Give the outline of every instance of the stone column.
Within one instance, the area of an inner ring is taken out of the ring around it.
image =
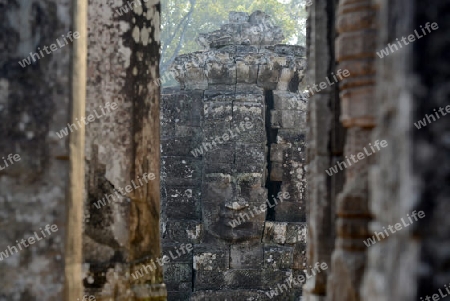
[[[86,291],[100,300],[165,300],[166,292],[162,276],[162,268],[157,262],[161,257],[159,230],[159,150],[159,89],[160,5],[158,0],[137,1],[112,1],[95,0],[90,4],[88,26],[89,32],[88,87],[86,116],[94,115],[88,123],[86,132],[87,188],[84,242],[85,267],[84,276]]]
[[[0,1],[0,20],[0,215],[1,223],[0,238],[0,295],[2,300],[17,301],[21,300],[72,301],[82,297],[81,272],[81,231],[83,180],[84,128],[73,129],[70,137],[60,132],[84,111],[86,43],[85,21],[86,7],[85,1],[33,0],[29,1]]]
[[[368,226],[371,216],[368,206],[368,170],[376,155],[369,155],[355,163],[348,163],[351,157],[363,152],[365,147],[370,150],[369,143],[373,142],[371,134],[372,130],[375,126],[375,115],[374,86],[375,78],[374,61],[376,42],[375,18],[376,13],[371,0],[344,0],[339,3],[336,22],[337,31],[339,35],[336,40],[336,61],[339,63],[337,69],[348,70],[351,75],[340,83],[341,114],[340,119],[343,125],[347,130],[346,141],[343,158],[338,161],[347,163],[345,170],[338,172],[345,172],[345,184],[343,190],[336,199],[336,233],[335,250],[332,256],[332,273],[329,279],[328,288],[328,300],[343,300],[354,301],[361,300],[360,291],[365,265],[367,248],[362,242],[368,235]]]

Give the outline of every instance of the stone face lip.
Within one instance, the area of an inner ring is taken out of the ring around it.
[[[215,31],[208,33],[200,34],[197,40],[198,44],[206,50],[211,49],[218,49],[230,45],[252,45],[261,46],[274,45],[282,42],[285,37],[284,36],[280,27],[276,25],[270,16],[261,11],[256,11],[249,16],[247,13],[239,12],[230,12],[229,19],[229,23],[221,26],[220,30]]]
[[[246,203],[245,199],[239,199],[231,202],[227,202],[225,205],[225,207],[233,210],[240,210],[248,207],[249,205],[250,204]]]

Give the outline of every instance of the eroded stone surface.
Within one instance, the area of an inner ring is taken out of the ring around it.
[[[59,0],[48,1],[0,1],[0,159],[0,251],[10,256],[0,261],[0,299],[13,301],[26,300],[44,300],[55,301],[64,299],[64,269],[66,229],[66,193],[69,170],[68,136],[60,138],[55,134],[66,126],[69,120],[70,94],[70,74],[71,48],[60,37],[73,30],[71,1]],[[59,230],[46,238],[42,238],[41,229],[48,225],[56,224]],[[53,52],[46,53],[42,47],[56,43],[58,37],[64,46]],[[31,245],[26,240],[34,235],[35,230],[42,239]],[[20,156],[20,160],[13,163],[7,159],[10,154]],[[17,245],[23,238],[28,247],[21,246],[22,251]],[[5,158],[10,165],[5,166]],[[25,63],[23,59],[28,59],[29,64]],[[31,52],[34,59],[29,58]]]
[[[266,292],[280,283],[292,284],[291,275],[303,269],[305,264],[304,245],[306,238],[305,211],[305,172],[304,168],[306,100],[297,91],[305,67],[304,50],[301,46],[276,45],[281,39],[279,28],[269,25],[270,18],[259,11],[251,15],[231,12],[229,24],[222,26],[221,30],[200,36],[199,40],[205,44],[206,50],[178,56],[171,68],[181,88],[164,89],[162,103],[162,225],[163,251],[172,245],[189,242],[194,244],[193,260],[190,264],[193,277],[191,283],[169,287],[169,300],[267,300]],[[301,287],[297,286],[281,294],[277,300],[301,295]],[[168,264],[165,279],[176,279],[177,265]],[[260,210],[265,203],[272,207]],[[259,34],[251,34],[252,30],[259,30]]]

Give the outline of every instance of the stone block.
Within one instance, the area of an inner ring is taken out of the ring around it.
[[[196,290],[214,289],[215,290],[221,289],[225,287],[225,273],[223,273],[229,269],[229,248],[221,248],[215,245],[208,244],[210,245],[198,245],[194,246],[194,250],[193,267],[195,271],[195,278],[194,283]]]
[[[286,144],[276,144],[273,143],[269,146],[271,147],[270,152],[270,161],[272,162],[276,162],[281,163],[284,161],[286,154],[285,155],[286,150],[290,147]]]
[[[235,269],[255,269],[260,268],[263,262],[263,248],[260,243],[254,244],[246,243],[241,244],[234,244],[230,246],[230,268]]]
[[[279,203],[275,208],[275,219],[276,221],[291,222],[305,222],[306,220],[305,205],[301,206],[301,203],[297,202],[286,201]]]
[[[262,100],[261,96],[255,96],[251,94],[246,95],[239,95],[233,105],[233,119],[236,123],[240,123],[242,121],[246,121],[263,120],[265,117],[265,110],[264,106],[261,102],[257,102],[258,100]]]
[[[253,45],[259,45],[261,44],[262,36],[261,28],[257,26],[253,26],[247,23],[241,25],[240,39],[242,44]]]
[[[261,40],[261,45],[272,45],[278,43],[282,43],[280,42],[284,39],[284,35],[281,28],[280,28],[276,26],[269,32],[266,32],[268,33],[262,35]]]
[[[256,65],[267,64],[268,59],[266,54],[264,53],[260,53],[258,47],[252,46],[242,45],[237,47],[237,49],[238,53],[237,53],[235,58],[236,62],[242,62],[248,65]]]
[[[305,272],[304,269],[301,269],[297,270],[292,270],[292,286],[293,290],[298,289],[300,289],[301,290],[303,285],[306,283],[307,277]],[[307,272],[309,273],[308,276],[311,276],[311,271]]]
[[[367,57],[371,57],[373,53],[373,49],[377,49],[377,38],[375,29],[366,29],[352,32],[341,33],[337,39],[335,43],[336,47],[336,61],[342,61],[355,58]]]
[[[261,269],[231,269],[224,273],[225,284],[225,288],[232,289],[256,289],[261,288],[262,284],[261,279]]]
[[[170,157],[166,158],[163,158],[162,163],[161,171],[161,176],[164,177],[166,185],[189,186],[194,186],[200,181],[201,177],[201,167],[199,161],[194,158],[193,159],[189,158]]]
[[[233,138],[236,142],[252,144],[257,144],[265,142],[265,130],[263,120],[257,119],[249,120],[245,118],[238,121],[241,117],[237,116],[235,121],[232,122],[231,130]]]
[[[219,61],[214,61],[212,60],[206,63],[206,71],[208,75],[208,84],[212,85],[217,84],[226,84],[230,85],[232,84],[236,84],[237,80],[237,72],[236,65],[231,63],[225,64]]]
[[[307,265],[307,253],[306,255],[307,250],[306,243],[297,243],[294,245],[293,256],[293,262],[292,269],[297,270],[301,270],[306,269]]]
[[[290,144],[301,143],[305,144],[306,134],[306,129],[305,131],[301,131],[290,129],[286,129],[282,128],[278,130],[277,135],[277,142],[280,143]]]
[[[276,129],[281,128],[292,129],[296,128],[296,132],[306,132],[307,129],[306,124],[306,112],[290,110],[271,110],[271,127]]]
[[[270,245],[264,244],[264,268],[268,270],[287,270],[291,268],[293,260],[293,247],[287,246],[280,246]]]
[[[272,20],[270,20],[270,16],[263,12],[258,10],[254,12],[250,15],[249,20],[248,22],[253,25],[257,25],[262,24],[267,25],[265,24]],[[268,24],[267,26],[269,26]]]
[[[209,100],[211,98],[223,95],[227,96],[231,96],[234,97],[236,86],[235,84],[210,84],[209,86],[208,84],[208,89],[204,91],[204,94],[205,100]]]
[[[319,155],[324,156],[329,155],[330,134],[332,123],[332,117],[330,109],[328,105],[330,101],[331,95],[327,94],[316,94],[313,100],[309,102],[310,109],[309,122],[312,138],[309,142],[310,144],[309,150],[310,149],[312,155]]]
[[[182,83],[184,87],[184,89],[189,90],[203,90],[207,88],[208,86],[208,79],[206,75],[205,70],[202,68],[189,68],[185,70],[185,72],[183,78],[180,78],[180,83]]]
[[[306,196],[306,183],[305,164],[303,163],[291,160],[284,163],[283,162],[282,191],[288,192],[291,197],[290,201],[297,201],[297,202],[305,200]]]
[[[339,218],[336,223],[336,234],[340,237],[352,237],[356,238],[360,237],[362,238],[369,237],[375,233],[369,230],[368,227],[369,220],[371,219],[365,218],[349,219],[344,220]],[[383,233],[383,229],[379,226],[376,231],[378,233]],[[346,212],[355,212],[358,210],[350,210]],[[363,199],[360,199],[360,202],[363,202]],[[362,247],[362,244],[359,244],[360,248]]]
[[[266,301],[272,300],[273,301],[284,301],[281,299],[272,299],[267,296],[264,291],[258,290],[224,290],[218,291],[208,290],[206,291],[199,291],[193,292],[192,296],[190,301],[237,301],[243,300]]]
[[[224,272],[213,271],[209,270],[199,270],[201,271],[196,271],[194,279],[194,284],[195,290],[199,291],[200,290],[220,290],[224,289],[225,285],[225,276]]]
[[[275,90],[278,84],[279,77],[281,72],[282,66],[277,63],[272,66],[270,65],[262,65],[260,66],[258,74],[257,85],[267,90]]]
[[[341,121],[344,127],[356,127],[372,128],[376,126],[375,117],[375,104],[373,100],[374,90],[374,86],[366,86],[364,87],[358,87],[346,89],[340,92],[341,100]]]
[[[278,54],[286,56],[305,57],[306,55],[306,48],[302,46],[298,45],[290,45],[278,44],[273,46],[273,51]]]
[[[192,243],[189,247],[190,251],[187,250],[187,245],[189,244],[183,243],[182,244],[176,243],[165,243],[167,242],[163,243],[163,253],[164,255],[169,257],[170,259],[170,264],[179,263],[188,264],[192,269],[193,257],[193,252],[192,248],[193,246]]]
[[[278,110],[271,110],[270,113],[270,124],[272,129],[278,129],[283,127],[283,122],[282,111]],[[284,124],[287,125],[286,121]]]
[[[191,187],[174,187],[166,186],[166,189],[162,191],[162,195],[163,203],[162,201],[163,214],[169,219],[182,219],[195,220],[200,219],[200,188],[195,186]]]
[[[213,101],[215,102],[205,102],[203,107],[204,111],[204,119],[207,120],[218,120],[231,121],[232,117],[232,101],[223,102],[219,102]]]
[[[184,70],[190,68],[203,68],[208,57],[208,53],[199,51],[200,52],[189,53],[180,55],[176,57],[172,66],[171,70],[176,73],[180,70]]]
[[[224,24],[220,26],[221,36],[226,38],[230,37],[233,42],[234,45],[230,45],[225,47],[231,47],[235,48],[237,43],[238,44],[239,44],[241,40],[241,32],[242,24],[236,23],[231,23],[227,24]],[[227,50],[226,52],[234,55],[235,51],[229,51]],[[223,48],[226,48],[224,47],[220,47],[222,48],[215,50],[218,51],[223,52]]]
[[[288,91],[290,88],[290,84],[294,77],[296,73],[295,70],[294,70],[290,68],[282,68],[280,74],[278,83],[276,89],[282,91]]]
[[[246,63],[251,63],[249,64],[257,65],[259,61],[257,59],[262,57],[258,55],[259,47],[258,47],[254,45],[236,45],[236,55],[235,57],[236,61],[241,60],[244,55],[248,60],[247,59],[243,59]]]
[[[264,89],[253,84],[251,84],[237,83],[235,87],[236,91],[236,94],[251,94],[264,95]],[[264,102],[262,101],[261,103],[263,104]]]
[[[168,290],[167,293],[167,300],[176,301],[185,301],[190,299],[191,295],[191,291],[187,292],[188,291],[172,291]]]
[[[189,137],[177,137],[171,138],[161,139],[161,157],[174,156],[182,156],[189,157],[193,155],[190,152],[200,144],[201,140],[201,132],[197,132],[196,135]],[[171,159],[166,159],[169,160]]]
[[[280,91],[276,90],[278,91],[273,91],[274,101],[274,109],[277,110],[294,110],[307,112],[307,102],[306,98],[305,98],[300,95],[302,94],[283,91]]]
[[[266,138],[264,119],[264,108],[259,104],[251,104],[247,103],[243,104],[239,103],[235,103],[233,107],[233,120],[232,124],[231,129],[236,137],[236,141],[240,141],[248,143],[261,143],[265,142]]]
[[[203,228],[201,223],[197,221],[187,220],[169,220],[162,223],[163,241],[165,243],[189,243],[194,244],[200,242],[202,238],[203,234]]]
[[[270,173],[270,180],[272,181],[276,181],[281,182],[283,179],[283,164],[278,162],[271,162],[270,165],[271,166]]]
[[[295,142],[296,141],[288,142],[284,141],[276,145],[280,145],[284,147],[283,158],[284,158],[283,162],[291,165],[293,164],[289,162],[295,162],[302,163],[306,164],[306,142],[304,139],[303,141],[299,141]]]
[[[203,123],[203,136],[204,138],[202,144],[204,148],[209,150],[212,149],[217,148],[219,144],[218,141],[215,141],[216,138],[221,138],[225,134],[229,134],[231,139],[232,134],[230,133],[231,127],[231,122],[223,120],[219,121],[215,120],[208,120]]]
[[[263,242],[265,243],[278,244],[285,244],[286,240],[287,230],[287,223],[283,222],[279,222],[267,221],[265,223],[263,238]]]
[[[192,286],[192,268],[189,264],[179,263],[169,263],[164,265],[164,282],[166,285],[168,290],[173,291],[181,291],[185,290],[186,292],[186,287]]]
[[[374,146],[372,147],[376,150],[375,154],[371,149],[369,143],[373,145],[374,141],[371,137],[371,129],[366,129],[358,128],[354,127],[347,130],[346,141],[344,150],[349,160],[342,158],[339,162],[345,162],[346,166],[345,173],[347,181],[351,181],[362,174],[366,174],[371,165],[373,164],[377,153],[386,151],[380,146],[380,151]],[[358,160],[357,155],[362,152],[363,158]],[[358,162],[355,162],[351,159],[352,157]],[[347,164],[350,160],[351,164]]]
[[[307,226],[306,222],[302,222],[304,223],[288,223],[287,228],[286,240],[286,244],[291,244],[302,243],[306,244],[307,236]]]
[[[257,144],[246,144],[238,142],[235,146],[236,147],[235,154],[235,163],[236,171],[241,173],[263,173],[266,165],[266,147],[263,143]],[[250,161],[253,164],[249,164]]]
[[[191,137],[195,138],[193,139],[194,141],[196,137],[201,135],[202,131],[200,127],[196,127],[187,125],[184,125],[176,123],[175,126],[175,134],[170,137],[176,136],[174,137]],[[165,138],[168,136],[164,137],[161,133],[161,138]],[[160,130],[163,131],[163,129]],[[161,127],[163,126],[162,124]]]
[[[233,164],[219,163],[209,163],[204,166],[203,171],[205,174],[214,173],[218,173],[231,174],[235,168],[235,165]]]
[[[237,83],[254,84],[256,84],[258,72],[258,65],[249,65],[242,61],[237,61],[236,64],[237,79]]]
[[[280,293],[280,289],[279,289],[278,285],[286,284],[286,289],[283,288],[285,294],[283,295],[285,296],[289,295],[289,287],[288,283],[290,283],[292,278],[292,270],[288,269],[281,270],[277,269],[278,270],[270,269],[262,269],[261,273],[262,275],[262,285],[265,290],[272,290],[278,287],[278,293]],[[278,299],[281,300],[287,300],[285,299]]]
[[[234,142],[230,142],[232,143],[221,144],[217,143],[217,148],[208,151],[204,153],[205,164],[215,163],[217,164],[221,163],[230,164],[234,164],[235,159],[236,155],[236,147]],[[223,138],[220,140],[223,141]]]
[[[209,104],[216,103],[231,103],[235,100],[236,96],[233,89],[229,91],[228,90],[224,91],[217,91],[213,89],[209,89],[205,91],[204,96],[204,104],[209,103]],[[226,86],[222,87],[216,86],[210,86],[210,88],[215,87],[218,89],[226,89],[226,87],[235,87],[233,86]]]
[[[161,118],[160,125],[160,132],[161,138],[169,137],[173,137],[177,135],[176,134],[175,124],[168,120],[162,119]]]
[[[203,92],[196,90],[190,91],[168,90],[164,90],[168,92],[173,91],[171,94],[162,94],[161,105],[161,109],[162,115],[161,120],[171,123],[178,123],[183,125],[200,126],[202,101],[203,99]]]
[[[220,50],[221,48],[225,48],[234,47],[233,43],[234,44],[240,41],[239,36],[240,35],[230,35],[225,32],[221,34],[217,37],[212,40],[211,39],[210,47]]]
[[[198,244],[194,246],[193,268],[197,271],[214,271],[223,272],[229,269],[229,265],[230,251],[228,247],[223,247],[213,244]]]
[[[265,104],[264,95],[263,93],[253,93],[247,92],[249,93],[237,93],[235,98],[235,105],[241,105],[250,104],[248,105],[259,104],[262,108]],[[254,105],[257,107],[259,106]],[[238,102],[240,103],[236,103],[236,102]]]

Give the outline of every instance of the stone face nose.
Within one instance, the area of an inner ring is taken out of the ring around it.
[[[235,197],[235,198],[229,201],[225,204],[225,207],[232,210],[241,210],[246,208],[250,206],[249,205],[247,201],[244,198],[240,197]]]

